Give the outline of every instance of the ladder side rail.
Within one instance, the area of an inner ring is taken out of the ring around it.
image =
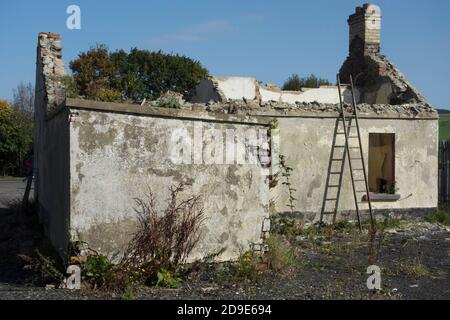
[[[331,151],[328,169],[328,172],[326,181],[326,185],[324,195],[321,212],[320,221],[322,223],[324,222],[324,218],[326,210],[327,201],[329,193],[331,176],[333,165],[333,161],[335,158],[336,145],[336,141],[339,124],[339,119],[337,119],[335,127],[332,145],[332,149]],[[337,212],[336,206],[335,204],[334,216],[336,216]],[[341,169],[339,182],[340,180],[341,182],[342,173],[342,169]],[[343,161],[342,159],[342,164],[345,160],[345,157]],[[343,165],[344,164],[339,165],[342,167]],[[339,185],[339,190],[340,188],[340,183]]]
[[[338,184],[338,189],[336,195],[335,210],[333,218],[333,222],[335,225],[340,201],[340,197],[342,188],[344,172],[345,167],[345,163],[347,159],[347,156],[350,158],[350,154],[346,155],[348,152],[348,148],[344,148],[342,159],[342,161],[340,165],[340,172]],[[339,122],[338,120],[338,124],[337,128],[339,126]],[[346,132],[344,132],[344,135],[346,135]]]
[[[337,80],[339,95],[340,106],[343,123],[344,134],[345,138],[345,145],[346,151],[348,154],[350,174],[353,191],[358,222],[359,229],[362,230],[361,220],[360,217],[359,208],[356,191],[355,183],[354,179],[353,172],[351,157],[348,140],[349,138],[349,133],[347,130],[346,120],[342,96],[341,87],[339,74],[337,74]]]
[[[371,223],[372,231],[375,231],[375,226],[372,209],[370,193],[368,182],[367,172],[365,164],[364,156],[363,152],[362,145],[360,130],[358,118],[358,114],[356,100],[354,92],[354,87],[353,78],[350,74],[351,93],[352,97],[352,101],[354,112],[355,123],[356,123],[357,134],[359,145],[360,155],[361,159],[365,185],[366,191],[366,195],[368,203]]]

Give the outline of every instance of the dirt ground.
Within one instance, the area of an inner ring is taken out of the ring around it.
[[[306,237],[297,237],[294,248],[299,265],[295,271],[284,274],[279,272],[267,271],[263,272],[250,281],[235,280],[230,282],[226,282],[230,278],[221,279],[217,267],[194,274],[180,289],[149,289],[136,295],[136,298],[147,299],[289,299],[390,299],[450,299],[450,228],[424,222],[403,223],[399,228],[388,229],[381,237],[382,241],[378,254],[378,258],[370,263],[378,265],[381,269],[381,291],[368,290],[366,283],[369,276],[366,272],[369,265],[370,248],[367,234],[360,234],[357,230],[337,232],[331,235],[317,235]]]
[[[450,228],[442,225],[425,222],[410,222],[399,223],[379,233],[374,241],[370,241],[367,231],[360,234],[357,228],[328,229],[295,235],[280,235],[281,239],[288,244],[295,261],[295,268],[282,271],[254,271],[250,278],[230,275],[231,264],[212,265],[203,264],[194,268],[186,276],[179,287],[175,289],[148,287],[137,288],[133,295],[135,299],[307,299],[450,299]],[[124,297],[117,293],[108,293],[83,289],[78,291],[73,291],[45,286],[45,278],[41,277],[33,266],[33,261],[36,257],[36,247],[44,253],[48,246],[33,214],[19,220],[17,212],[2,208],[0,212],[0,299],[119,299]],[[367,277],[367,267],[373,263],[381,268],[381,290],[377,291],[369,290],[366,285]]]

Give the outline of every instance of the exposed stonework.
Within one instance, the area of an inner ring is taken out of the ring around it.
[[[366,4],[361,7],[357,7],[356,12],[350,16],[348,21],[350,30],[350,44],[349,55],[340,70],[340,78],[342,83],[350,83],[350,75],[354,77],[355,84],[361,91],[361,101],[372,104],[376,103],[389,104],[410,104],[414,103],[428,105],[424,97],[411,84],[403,75],[384,55],[380,54],[380,42],[381,12],[378,6],[370,4]]]
[[[287,114],[299,116],[315,114],[318,116],[337,116],[340,112],[340,105],[314,102],[310,103],[303,102],[291,103],[286,103],[273,101],[261,102],[254,100],[245,101],[243,100],[232,100],[225,102],[193,103],[187,102],[180,105],[180,109],[196,111],[205,111],[213,113],[231,114],[252,115],[278,114],[279,115]],[[380,104],[368,104],[364,103],[357,106],[360,117],[370,117],[425,118],[438,118],[438,112],[430,106],[415,103],[415,104],[390,105]],[[160,107],[160,101],[152,101],[147,104],[147,108]],[[350,114],[352,110],[351,104],[345,104],[344,109]]]
[[[349,44],[351,49],[354,42],[358,39],[363,41],[364,45],[364,54],[377,53],[380,51],[381,11],[379,7],[373,4],[368,3],[357,7],[354,14],[350,15],[348,20],[349,28]]]
[[[67,74],[62,57],[62,48],[60,36],[59,34],[43,32],[39,34],[37,68],[39,77],[39,72],[41,73],[42,81],[42,86],[37,89],[43,91],[45,100],[47,105],[47,112],[51,111],[61,104],[65,98],[63,79]]]

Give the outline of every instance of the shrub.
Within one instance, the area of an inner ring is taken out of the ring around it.
[[[271,235],[266,241],[269,249],[267,253],[271,269],[275,271],[286,273],[292,271],[296,268],[297,264],[296,258],[294,252],[282,238],[276,235]]]
[[[291,240],[295,240],[295,237],[302,234],[302,229],[300,225],[293,219],[288,218],[279,216],[275,214],[271,216],[271,234],[278,235],[282,235],[287,237]]]
[[[183,200],[179,200],[179,196],[183,189],[183,185],[181,184],[175,187],[170,187],[170,196],[168,200],[168,205],[163,212],[158,212],[155,197],[150,190],[146,202],[140,199],[136,199],[139,208],[136,211],[138,215],[138,228],[129,245],[123,260],[122,264],[131,270],[142,270],[140,281],[150,281],[157,276],[157,273],[163,270],[175,273],[180,265],[184,263],[200,238],[199,229],[204,219],[203,207],[199,196],[192,196]]]
[[[338,230],[339,231],[352,231],[356,226],[356,224],[352,223],[351,222],[347,220],[344,220],[339,222],[334,225],[334,229]]]
[[[248,279],[254,279],[258,273],[257,266],[258,260],[256,254],[252,251],[247,251],[243,253],[242,253],[234,264],[235,275],[239,278]]]
[[[165,269],[161,269],[161,270],[157,272],[157,279],[156,286],[162,286],[170,288],[174,288],[178,287],[181,282],[181,278],[177,277],[175,273],[171,271]]]
[[[112,274],[114,265],[106,256],[100,255],[92,255],[87,258],[86,262],[83,266],[83,274],[84,278],[90,282],[96,287],[103,287],[109,284],[109,282],[112,278]]]
[[[426,221],[432,223],[441,223],[441,224],[449,226],[450,224],[450,214],[447,213],[442,211],[441,211],[428,215],[425,219]]]
[[[322,85],[331,85],[331,84],[328,80],[320,78],[312,74],[306,77],[302,77],[302,78],[298,75],[296,74],[292,74],[284,83],[282,89],[284,90],[295,91],[299,91],[303,88],[318,88]]]
[[[383,231],[384,230],[388,229],[392,229],[397,228],[401,226],[402,221],[401,219],[391,218],[386,218],[384,221],[376,223],[376,229]],[[368,222],[364,223],[366,224],[370,223]]]
[[[422,260],[420,256],[415,257],[409,261],[401,261],[398,270],[399,272],[408,276],[417,277],[421,277],[430,276],[431,274],[430,270],[427,267],[427,266],[422,263]]]
[[[103,88],[101,88],[98,93],[97,95],[99,100],[101,101],[108,102],[118,102],[122,99],[121,98],[120,92],[114,90]]]
[[[133,289],[131,287],[127,287],[122,294],[121,297],[122,300],[135,300],[135,295],[134,297]]]
[[[176,97],[166,97],[168,98],[161,99],[158,106],[162,108],[166,108],[179,109],[181,108],[181,105],[179,101]]]
[[[34,281],[39,284],[54,283],[58,284],[62,282],[65,276],[61,271],[61,267],[58,263],[55,258],[50,255],[44,254],[38,249],[35,250],[36,258],[33,262],[32,268],[35,274]]]

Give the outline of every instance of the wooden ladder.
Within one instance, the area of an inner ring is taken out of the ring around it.
[[[339,94],[340,108],[340,116],[336,124],[336,128],[334,134],[332,150],[326,187],[321,214],[321,223],[326,215],[333,215],[333,223],[335,223],[338,209],[343,179],[344,168],[346,159],[348,156],[349,169],[358,222],[359,229],[362,230],[362,226],[359,206],[358,195],[362,193],[366,195],[369,210],[370,220],[372,231],[376,230],[373,215],[367,175],[361,139],[359,123],[353,80],[352,76],[350,76],[350,82],[352,101],[352,115],[348,118],[350,121],[347,125],[347,118],[345,114],[344,106],[339,75],[337,75],[337,81]],[[345,145],[336,145],[337,135],[345,135]],[[338,148],[343,148],[343,153],[342,158],[337,158],[335,152]],[[330,184],[330,177],[334,175],[338,177],[338,184]],[[328,202],[334,202],[334,211],[329,211],[326,210]],[[351,146],[349,142],[353,139],[357,139],[358,146]],[[330,198],[329,195],[333,189],[337,189],[335,198]],[[339,164],[340,171],[333,171],[333,164]],[[343,132],[338,131],[339,121],[342,121],[343,128]],[[363,178],[355,178],[357,172],[363,172]],[[354,161],[360,161],[361,167],[356,168]],[[350,135],[352,127],[356,129],[355,135]],[[364,182],[364,187],[357,185]],[[354,125],[352,122],[354,119]]]

